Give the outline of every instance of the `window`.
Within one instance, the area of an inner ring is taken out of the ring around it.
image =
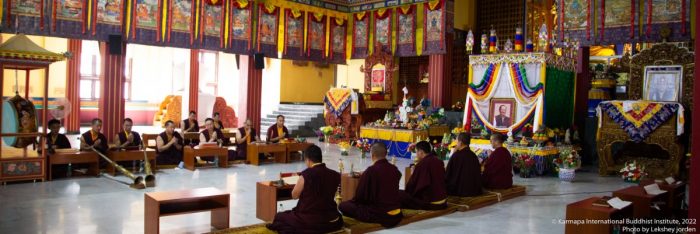
[[[84,40],[82,43],[80,71],[80,98],[84,100],[95,100],[99,99],[100,93],[100,59],[99,46],[97,41],[90,41]]]
[[[200,89],[205,93],[211,94],[218,97],[218,52],[200,50],[199,59],[200,64],[199,71],[200,85]]]
[[[132,82],[133,66],[133,58],[129,57],[126,60],[124,75],[125,76],[124,89],[124,99],[128,101],[132,100],[131,86]]]

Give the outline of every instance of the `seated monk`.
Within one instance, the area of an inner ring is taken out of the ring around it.
[[[267,132],[267,142],[273,143],[277,143],[281,140],[289,136],[289,132],[287,128],[284,126],[285,118],[283,115],[278,115],[276,119],[276,124],[275,124],[270,127],[269,128]]]
[[[512,160],[510,152],[502,146],[506,138],[501,134],[492,134],[490,141],[494,150],[489,157],[485,160],[484,169],[482,175],[482,184],[485,189],[507,189],[511,187],[513,182],[512,179],[513,176],[512,171]]]
[[[446,171],[446,180],[445,182],[448,195],[454,196],[467,197],[478,196],[482,194],[481,177],[481,169],[479,161],[476,155],[469,147],[471,138],[468,133],[460,133],[457,137],[456,151],[454,152],[449,160]]]
[[[236,140],[237,159],[247,159],[247,145],[251,143],[251,142],[255,142],[259,141],[258,135],[253,127],[252,129],[252,121],[247,119],[244,123],[244,127],[238,129],[238,132],[235,140]]]
[[[175,131],[175,127],[174,123],[170,120],[165,123],[166,128],[164,132],[160,133],[156,140],[156,149],[157,155],[156,160],[158,164],[165,165],[173,165],[177,164],[179,168],[184,168],[183,157],[183,137],[179,133]]]
[[[405,191],[400,191],[399,196],[402,208],[425,210],[437,210],[444,209],[448,206],[446,202],[447,194],[445,187],[445,171],[443,161],[437,158],[431,151],[431,144],[425,141],[422,141],[416,144],[416,154],[419,160],[416,164],[409,180],[405,187]]]
[[[51,153],[55,152],[55,149],[67,149],[71,148],[71,144],[67,137],[63,134],[59,133],[61,126],[61,122],[56,119],[51,119],[48,124],[50,131],[48,135],[47,144],[48,152]]]
[[[90,130],[86,132],[81,135],[81,151],[92,151],[93,148],[102,154],[106,154],[108,147],[108,142],[105,136],[100,132],[102,127],[102,119],[96,118],[91,121],[92,125]],[[102,159],[100,156],[100,162]]]
[[[322,161],[322,150],[317,146],[313,145],[305,150],[305,163],[308,168],[301,172],[300,176],[292,192],[292,198],[299,199],[296,207],[291,210],[276,214],[272,223],[266,228],[282,233],[326,233],[340,230],[343,226],[343,219],[338,211],[336,202],[334,200],[335,195],[340,182],[340,174],[334,170],[328,169]]]
[[[399,194],[399,184],[401,177],[399,170],[386,159],[387,151],[386,144],[379,142],[375,142],[370,149],[373,165],[367,168],[362,174],[359,181],[354,198],[339,205],[340,210],[344,216],[348,216],[363,222],[374,223],[378,223],[387,228],[396,226],[401,220],[403,216],[400,209]]]
[[[212,117],[214,121],[214,129],[216,129],[222,132],[224,131],[224,127],[223,123],[220,118],[220,113],[218,112],[214,112],[213,117]],[[230,145],[230,139],[225,137],[224,135],[219,135],[221,136],[223,145]]]
[[[114,143],[117,149],[138,149],[142,146],[142,141],[140,136],[138,132],[132,131],[133,121],[129,118],[125,118],[123,121],[123,131],[118,133],[115,137]]]
[[[188,117],[188,119],[184,120],[181,126],[183,134],[189,132],[199,132],[200,128],[198,124],[196,112],[194,111],[190,111]],[[186,140],[185,139],[184,144],[188,145],[192,144],[195,145],[199,144],[199,140],[195,140],[189,141],[191,140]]]
[[[215,128],[214,125],[214,120],[211,118],[207,118],[205,121],[205,130],[202,130],[199,136],[199,140],[200,144],[205,143],[215,143],[220,146],[223,144],[223,139],[222,139],[224,135],[221,131],[221,130]],[[214,157],[213,159],[210,157],[206,157],[207,159],[206,160],[211,162],[212,161],[216,163],[218,159],[218,157]]]

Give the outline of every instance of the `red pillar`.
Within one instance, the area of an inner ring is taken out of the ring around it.
[[[589,69],[588,70],[590,52],[589,47],[582,47],[578,49],[577,57],[576,72],[576,91],[574,113],[574,124],[580,129],[584,128],[585,121],[588,114],[588,91],[591,87],[590,79],[591,81],[591,75]]]
[[[124,78],[126,46],[123,42],[120,46],[121,50],[119,54],[111,54],[109,50],[109,44],[106,42],[100,42],[101,65],[100,82],[100,97],[98,103],[98,118],[102,119],[103,123],[102,132],[111,143],[116,133],[120,131],[125,112],[124,88],[125,76]]]
[[[78,39],[68,39],[68,51],[73,55],[67,62],[66,89],[66,99],[71,103],[72,108],[66,119],[63,122],[67,133],[79,133],[80,129],[80,95],[79,97],[80,89],[80,66],[81,62],[82,40]]]
[[[700,219],[700,149],[700,142],[691,140],[691,152],[692,156],[690,159],[690,182],[689,193],[686,195],[690,197],[689,205],[689,219],[694,220]],[[695,132],[693,138],[698,139],[700,132],[700,101],[696,101],[700,93],[700,71],[694,71],[694,97],[692,119],[691,123],[692,125],[692,129],[691,134]],[[700,32],[700,25],[698,22],[698,18],[696,17],[695,22],[695,30],[696,34],[695,39],[695,52],[700,44],[700,39],[697,34]],[[700,57],[696,52],[695,60],[695,64],[700,64]],[[700,14],[700,7],[695,6],[696,16]],[[698,226],[695,222],[691,227],[697,230]]]
[[[189,99],[188,106],[189,110],[185,112],[194,111],[198,112],[198,108],[199,74],[199,49],[190,49],[190,68],[189,91]],[[201,113],[208,116],[210,113]],[[200,115],[200,113],[197,114]]]
[[[428,71],[429,75],[428,92],[428,97],[432,102],[432,107],[440,107],[445,106],[445,88],[448,83],[445,78],[445,62],[447,56],[443,54],[437,55],[429,55],[429,66]]]
[[[240,86],[239,111],[238,110],[239,116],[243,116],[246,118],[238,118],[241,123],[247,119],[252,120],[253,127],[257,129],[259,134],[267,129],[261,129],[260,123],[261,119],[261,105],[262,83],[262,69],[256,69],[254,60],[252,56],[240,55],[240,81],[239,88]]]

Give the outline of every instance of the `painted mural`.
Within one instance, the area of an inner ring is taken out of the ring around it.
[[[317,22],[313,20],[309,20],[309,28],[308,32],[309,38],[309,45],[311,49],[318,50],[323,50],[324,48],[325,35],[324,34],[324,28],[325,20],[321,22]]]
[[[236,8],[238,7],[233,7],[233,17],[232,30],[233,38],[243,40],[249,40],[251,35],[250,18],[250,8],[242,9]]]
[[[287,46],[296,47],[303,47],[303,29],[304,25],[303,18],[304,17],[294,18],[290,16],[287,18],[286,39]]]
[[[443,12],[442,7],[441,9],[431,10],[426,10],[425,21],[426,25],[425,30],[426,41],[439,41],[443,39]]]
[[[346,27],[344,26],[335,26],[334,28],[333,26],[332,37],[332,52],[339,53],[341,53],[345,51],[345,43],[346,33],[345,35]]]
[[[277,36],[277,19],[276,14],[260,14],[260,23],[259,42],[266,44],[276,44]]]
[[[144,28],[155,29],[157,26],[158,4],[158,0],[136,0],[135,11],[135,19],[137,22],[137,27]]]
[[[391,17],[388,17],[384,19],[376,19],[376,26],[375,35],[377,43],[383,45],[388,45],[390,42],[391,31],[390,28]]]
[[[415,25],[414,19],[415,19],[413,14],[403,15],[405,14],[398,14],[399,16],[398,44],[413,44],[414,42],[414,37],[415,39],[413,28],[414,30],[414,23]]]
[[[581,29],[585,29],[587,25],[588,4],[586,0],[564,0],[565,12],[564,16],[565,24],[565,28],[574,30]],[[612,0],[608,2],[613,2]],[[627,19],[629,22],[629,17]]]
[[[57,19],[77,21],[83,21],[83,0],[57,0],[56,3],[56,17]]]
[[[97,7],[97,21],[101,23],[117,25],[121,25],[122,17],[122,0],[98,0]]]
[[[652,0],[652,15],[653,23],[659,23],[680,22],[682,13],[681,11],[682,7],[682,1],[686,1],[686,22],[689,22],[690,17],[689,8],[690,3],[686,0]],[[647,11],[645,7],[645,13],[644,18]]]
[[[608,0],[605,4],[605,28],[614,27],[629,27],[631,18],[631,2],[628,0]],[[584,22],[585,20],[585,12],[584,14]]]
[[[192,7],[192,2],[189,0],[173,0],[172,2],[171,21],[172,19],[171,25],[171,29],[174,31],[190,33],[190,29],[192,14],[191,15]]]
[[[41,0],[15,0],[17,1],[12,1],[12,11],[11,9],[12,14],[23,15],[29,15],[34,16],[38,15],[41,11]]]
[[[364,19],[366,20],[356,20],[355,22],[354,35],[354,46],[357,47],[368,47],[367,42],[369,33],[368,30],[368,25],[367,18]]]
[[[222,6],[214,6],[205,4],[204,21],[204,31],[205,35],[216,36],[221,36],[221,30]]]

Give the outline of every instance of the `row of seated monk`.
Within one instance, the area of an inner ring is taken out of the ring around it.
[[[294,209],[276,214],[272,223],[267,225],[267,228],[281,233],[327,233],[339,230],[343,227],[343,215],[367,223],[377,223],[388,228],[398,225],[403,217],[401,209],[434,210],[446,209],[448,196],[468,197],[481,195],[485,189],[506,189],[512,187],[512,172],[511,157],[509,151],[503,148],[504,136],[498,134],[492,135],[491,142],[495,150],[485,162],[483,173],[477,157],[469,148],[470,138],[468,134],[464,133],[458,135],[457,151],[453,154],[446,169],[442,160],[438,159],[432,151],[429,143],[424,141],[416,144],[416,153],[419,160],[404,190],[398,189],[402,173],[386,159],[387,151],[386,145],[380,142],[374,143],[370,150],[373,163],[361,174],[354,198],[337,205],[334,200],[341,179],[339,173],[326,167],[322,160],[322,150],[317,146],[311,146],[304,152],[306,168],[301,174],[292,191],[292,198],[299,199],[297,205]]]
[[[181,164],[183,155],[183,147],[189,144],[179,132],[175,131],[175,123],[168,120],[165,124],[165,130],[156,137],[157,163],[163,165],[176,165]],[[183,121],[182,132],[199,132],[199,139],[195,144],[210,143],[223,144],[231,140],[223,135],[222,129],[223,125],[218,118],[218,113],[214,113],[214,118],[206,118],[204,130],[200,131],[196,119],[196,112],[190,112],[189,118]],[[102,120],[96,118],[91,121],[91,129],[80,136],[80,149],[88,151],[94,149],[104,154],[110,149],[107,139],[101,132]],[[123,130],[115,135],[113,149],[137,149],[143,145],[142,139],[138,132],[132,131],[133,121],[127,118],[123,120]],[[237,129],[235,140],[237,158],[246,158],[247,144],[261,141],[258,136],[250,120],[246,120],[243,128]],[[64,134],[60,134],[61,122],[53,118],[48,124],[50,131],[48,135],[47,147],[50,153],[56,149],[67,149],[71,148],[70,142]],[[276,123],[267,130],[267,142],[276,143],[289,136],[289,130],[284,126],[285,116],[279,115]]]

